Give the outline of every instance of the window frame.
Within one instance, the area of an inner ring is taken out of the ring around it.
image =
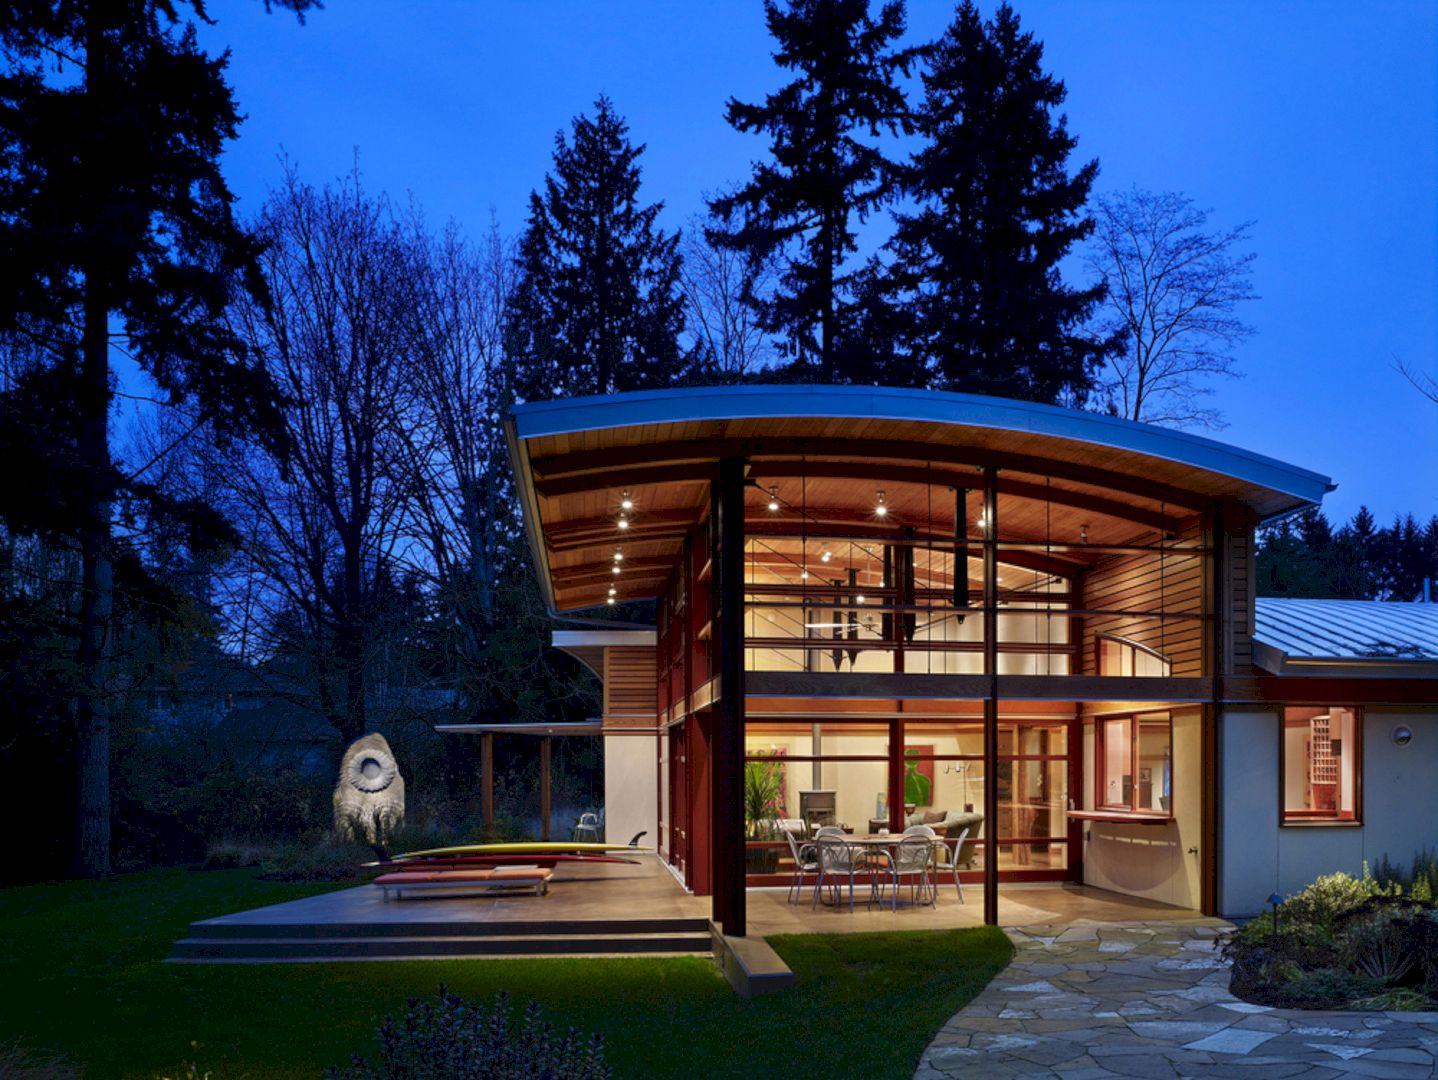
[[[1173,677],[1173,660],[1156,649],[1129,638],[1109,633],[1095,633],[1095,672],[1102,677],[1130,678],[1135,677],[1154,677],[1156,676],[1116,675],[1105,675],[1102,670],[1103,664],[1103,643],[1111,642],[1138,652],[1143,652],[1159,660],[1167,669],[1167,673],[1156,677],[1165,678]]]
[[[1166,718],[1171,769],[1175,766],[1173,715],[1172,709],[1153,709],[1094,716],[1094,807],[1091,813],[1108,817],[1129,817],[1147,820],[1173,820],[1175,815],[1175,796],[1170,792],[1168,809],[1164,810],[1138,808],[1136,804],[1140,790],[1138,772],[1141,759],[1140,742],[1143,725],[1140,721],[1140,716],[1152,716],[1162,713]],[[1128,805],[1103,803],[1103,793],[1107,785],[1106,767],[1107,726],[1110,722],[1128,720],[1130,724],[1130,766],[1134,780]]]
[[[1362,705],[1341,703],[1315,704],[1287,703],[1276,708],[1278,736],[1278,820],[1280,828],[1363,828],[1363,777],[1365,726],[1365,711]],[[1291,709],[1306,709],[1311,708],[1350,710],[1354,716],[1353,778],[1353,814],[1352,818],[1334,817],[1308,817],[1290,818],[1287,803],[1287,712]]]

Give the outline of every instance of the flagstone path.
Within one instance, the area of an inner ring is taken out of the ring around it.
[[[1397,1080],[1438,1077],[1438,1012],[1339,1012],[1274,1009],[1241,1002],[1228,992],[1228,969],[1216,952],[1217,938],[1231,927],[1220,920],[1109,924],[1101,926],[1033,926],[1007,930],[1017,949],[1013,963],[941,1029],[922,1057],[914,1080],[1010,1080],[1059,1077],[1065,1080],[1204,1078],[1393,1078]]]

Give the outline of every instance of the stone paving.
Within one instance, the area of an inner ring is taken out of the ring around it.
[[[1084,926],[1033,926],[1007,930],[1017,949],[1013,963],[942,1028],[921,1059],[914,1080],[1056,1078],[1075,1080],[1126,1077],[1166,1080],[1179,1077],[1304,1078],[1426,1078],[1438,1076],[1438,1012],[1348,1012],[1275,1009],[1241,1002],[1228,992],[1228,969],[1216,952],[1217,938],[1232,927],[1218,920],[1193,919],[1175,922],[1142,922]]]

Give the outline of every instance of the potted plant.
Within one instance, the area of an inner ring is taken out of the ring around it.
[[[780,762],[747,762],[744,769],[744,804],[746,827],[746,838],[750,841],[772,841],[780,839],[778,820],[782,815],[779,803],[782,786],[782,775]],[[768,874],[776,871],[781,853],[777,848],[752,846],[746,848],[746,870],[752,874]]]

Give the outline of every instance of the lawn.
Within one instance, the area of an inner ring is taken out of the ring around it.
[[[56,1051],[87,1068],[86,1079],[175,1077],[182,1063],[194,1060],[216,1080],[317,1076],[355,1052],[370,1052],[376,1020],[443,981],[457,992],[486,999],[503,987],[519,1000],[537,998],[554,1024],[604,1034],[608,1058],[620,1077],[745,1077],[789,1075],[801,1061],[804,1073],[827,1077],[909,1077],[932,1034],[1006,964],[1013,950],[997,929],[877,934],[784,936],[770,941],[801,978],[797,986],[776,994],[741,1002],[705,958],[486,960],[243,966],[161,964],[160,960],[191,920],[319,892],[323,887],[263,882],[246,870],[197,872],[166,869],[109,880],[0,890],[0,1040]]]

